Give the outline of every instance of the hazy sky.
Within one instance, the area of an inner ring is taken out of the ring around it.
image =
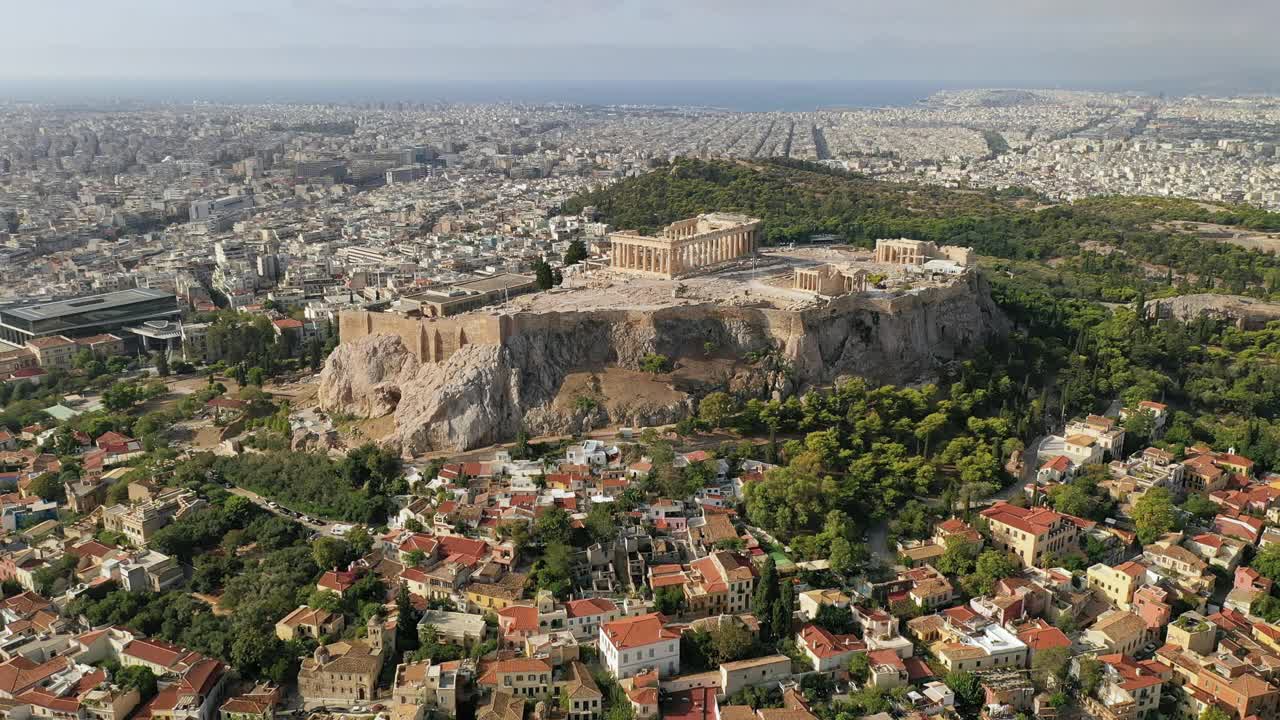
[[[420,0],[0,0],[6,31],[0,49],[0,79],[27,81],[66,78],[330,82],[373,81],[540,86],[748,84],[914,84],[926,86],[1069,86],[1181,91],[1191,89],[1272,89],[1280,76],[1280,0]]]

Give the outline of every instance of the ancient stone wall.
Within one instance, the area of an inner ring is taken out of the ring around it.
[[[371,335],[385,334],[398,336],[414,356],[421,362],[442,362],[463,346],[472,344],[500,346],[505,335],[504,327],[508,318],[486,314],[472,314],[442,318],[416,318],[393,313],[383,313],[363,311],[346,311],[340,314],[339,323],[340,342],[346,344]]]

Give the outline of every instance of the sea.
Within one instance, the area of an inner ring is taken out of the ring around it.
[[[557,83],[452,83],[340,79],[323,80],[203,79],[187,81],[165,80],[95,79],[17,80],[0,78],[0,101],[47,103],[69,106],[99,107],[107,105],[214,103],[225,104],[282,103],[298,104],[493,103],[541,104],[554,103],[597,106],[620,105],[663,107],[703,107],[750,112],[897,106],[914,104],[943,88],[937,86],[863,82],[847,84],[765,83],[619,83],[580,85]]]

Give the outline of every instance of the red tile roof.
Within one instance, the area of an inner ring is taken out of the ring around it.
[[[612,621],[603,625],[602,629],[609,642],[619,649],[626,649],[645,646],[667,640],[677,640],[680,635],[664,627],[666,618],[658,612],[644,615]]]

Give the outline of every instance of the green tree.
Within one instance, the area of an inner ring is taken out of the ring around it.
[[[776,638],[786,638],[790,636],[792,621],[794,617],[795,608],[794,587],[790,580],[782,581],[777,600],[774,605],[771,621],[771,628]]]
[[[1147,491],[1133,505],[1131,513],[1140,541],[1145,544],[1154,542],[1165,534],[1177,529],[1179,525],[1177,512],[1172,495],[1168,489],[1161,487],[1156,487]]]
[[[966,671],[950,671],[944,678],[945,684],[955,693],[956,703],[961,710],[963,715],[967,712],[973,712],[982,705],[984,692],[977,677]]]
[[[956,576],[962,576],[967,575],[973,571],[976,565],[980,550],[980,546],[963,538],[954,536],[947,539],[946,550],[934,566],[945,575]]]
[[[351,559],[351,546],[345,541],[334,537],[322,536],[314,541],[312,545],[313,557],[317,566],[323,569],[338,569],[345,568]]]
[[[588,252],[585,244],[582,240],[574,239],[569,244],[563,257],[563,263],[566,267],[572,265],[580,263],[588,258]]]
[[[249,369],[245,377],[248,384],[260,387],[264,385],[267,376],[266,369],[256,366]]]
[[[1221,512],[1221,506],[1211,500],[1201,493],[1192,493],[1187,496],[1182,506],[1183,510],[1201,520],[1205,520],[1210,519]]]
[[[671,366],[670,360],[667,356],[659,354],[647,354],[640,360],[640,367],[642,371],[654,374],[661,374],[669,371]]]
[[[1207,707],[1200,713],[1199,720],[1231,720],[1234,716],[1215,704]]]
[[[1275,581],[1280,581],[1280,545],[1274,544],[1268,544],[1261,549],[1249,565],[1263,576]]]
[[[858,566],[857,565],[852,544],[849,540],[843,537],[836,537],[831,542],[829,554],[830,570],[840,575],[848,576],[854,573]]]
[[[1100,685],[1103,677],[1102,663],[1092,656],[1085,656],[1077,659],[1077,675],[1081,689],[1086,695],[1093,696]]]
[[[1055,647],[1036,651],[1032,660],[1032,676],[1037,686],[1042,689],[1046,687],[1047,680],[1051,677],[1060,683],[1066,680],[1070,670],[1071,652],[1070,647]]]
[[[854,621],[851,609],[847,607],[840,607],[830,604],[823,604],[819,608],[813,620],[814,624],[836,634],[848,634],[854,631]]]
[[[699,419],[714,428],[724,427],[726,422],[736,410],[735,402],[731,396],[721,390],[707,394],[699,403],[698,410]]]
[[[155,353],[154,357],[154,361],[156,372],[159,377],[168,377],[170,374],[170,370],[167,352],[164,349]]]
[[[324,357],[322,344],[318,337],[312,337],[307,346],[307,351],[309,366],[312,372],[319,371],[323,363]]]
[[[547,545],[542,556],[535,564],[533,573],[537,588],[549,590],[554,595],[559,598],[567,597],[572,587],[571,564],[570,548],[564,543],[557,542]]]
[[[534,534],[543,544],[566,544],[570,542],[572,531],[572,519],[566,511],[557,507],[553,507],[546,510],[539,515],[534,525]]]
[[[158,687],[157,678],[149,667],[131,665],[122,667],[114,673],[113,681],[122,687],[137,689],[143,703],[156,695]]]
[[[678,616],[685,609],[686,601],[681,585],[661,587],[654,591],[654,610],[668,616]]]
[[[541,290],[549,290],[555,285],[554,280],[554,275],[551,266],[544,260],[539,259],[534,265],[534,269],[537,287]]]
[[[934,412],[928,415],[923,418],[917,423],[913,433],[918,442],[922,443],[923,447],[922,454],[926,456],[929,454],[929,444],[931,439],[942,429],[948,424],[947,416],[941,413]]]
[[[755,640],[751,633],[741,624],[735,620],[723,620],[712,634],[717,662],[721,663],[730,662],[742,659],[750,655],[754,647]]]
[[[778,596],[779,582],[774,559],[770,556],[766,556],[752,602],[752,612],[761,624],[761,638],[763,642],[770,643],[775,638],[771,628],[772,608]]]
[[[33,495],[42,499],[59,503],[65,502],[66,498],[65,487],[61,476],[46,472],[32,480],[28,486],[28,492]]]
[[[419,640],[417,629],[420,615],[412,603],[409,592],[405,583],[401,581],[397,593],[397,601],[396,647],[398,651],[411,652],[418,648]]]
[[[976,561],[974,573],[970,577],[970,595],[986,595],[992,593],[996,583],[1003,578],[1009,577],[1017,572],[1018,567],[1011,558],[1008,553],[993,549],[982,552]]]
[[[864,652],[859,652],[851,656],[848,668],[850,679],[859,686],[864,686],[870,677],[870,665],[868,655]]]
[[[102,400],[105,407],[114,412],[122,412],[130,409],[141,400],[141,394],[137,383],[119,382],[113,384],[102,393]]]

